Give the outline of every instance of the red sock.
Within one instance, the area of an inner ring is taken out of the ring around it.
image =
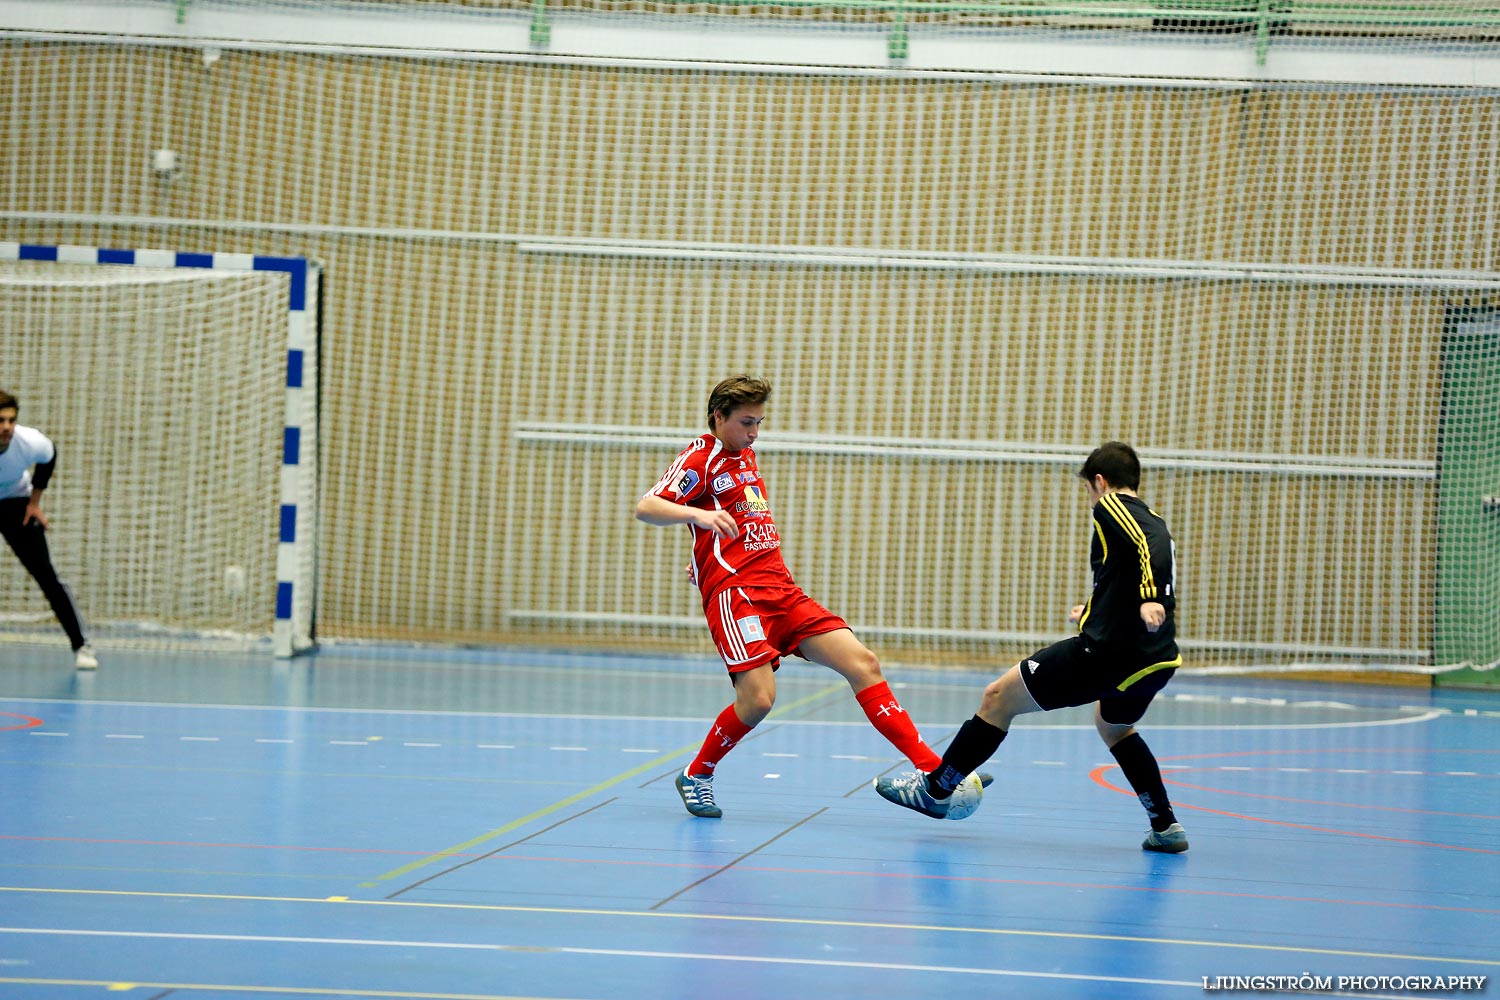
[[[693,775],[712,775],[718,762],[752,729],[740,720],[734,710],[734,705],[730,704],[720,713],[696,757],[687,768],[687,773]]]
[[[892,693],[887,682],[882,681],[857,693],[856,699],[874,727],[919,769],[924,772],[936,770],[943,760],[922,739],[915,725]]]

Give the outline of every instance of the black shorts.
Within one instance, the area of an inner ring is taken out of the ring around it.
[[[1091,648],[1083,635],[1076,635],[1039,650],[1018,664],[1025,687],[1041,709],[1048,711],[1099,702],[1103,721],[1117,725],[1132,725],[1140,720],[1157,692],[1165,686],[1181,663],[1180,654],[1165,662],[1144,662],[1138,657],[1116,655],[1099,648]]]

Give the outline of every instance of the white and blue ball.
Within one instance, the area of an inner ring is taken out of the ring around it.
[[[983,795],[983,787],[977,774],[970,774],[954,790],[948,800],[948,808],[945,819],[954,820],[962,820],[973,814],[980,806]]]

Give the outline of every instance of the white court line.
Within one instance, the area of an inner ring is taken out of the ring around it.
[[[105,734],[105,738],[112,739],[128,739],[143,740],[145,737],[139,734]]]
[[[423,716],[441,716],[507,719],[679,723],[702,725],[704,716],[676,717],[616,715],[415,710],[174,703],[42,698],[18,698],[0,697],[0,704],[62,704],[197,710],[260,711],[264,712],[381,715],[402,717]],[[1425,722],[1443,716],[1458,716],[1455,711],[1443,709],[1419,709],[1413,706],[1395,710],[1418,711],[1422,714],[1399,718],[1387,718],[1362,721],[1239,725],[1214,724],[1151,724],[1150,730],[1197,731],[1268,731],[1357,728]],[[867,728],[868,721],[777,720],[779,725],[828,728]],[[1019,728],[1040,731],[1094,731],[1093,723],[1067,724],[1036,724],[1027,722]],[[1231,703],[1229,698],[1197,698],[1202,703]],[[1299,707],[1294,701],[1286,707]],[[1465,715],[1477,714],[1467,709]],[[1371,707],[1368,711],[1386,710]]]
[[[1411,706],[1403,705],[1397,707],[1401,710],[1412,711],[1423,711],[1432,710],[1444,715],[1450,715],[1468,717],[1500,718],[1500,711],[1494,711],[1469,708],[1464,709],[1434,708],[1427,706]]]
[[[1195,767],[1190,764],[1161,764],[1162,771],[1215,770],[1223,772],[1246,772],[1266,770],[1288,773],[1310,773],[1315,769],[1303,767],[1283,767],[1265,769],[1243,766]],[[833,754],[828,758],[864,762],[886,759],[865,755]],[[400,745],[412,748],[441,748],[444,744],[437,742],[405,741]],[[549,751],[590,752],[595,748],[583,746],[550,746]],[[615,748],[617,752],[637,754],[654,754],[662,752],[654,748]],[[778,752],[762,752],[761,757],[798,759],[804,755],[796,753]],[[1030,765],[1066,767],[1071,765],[1067,761],[1047,760],[1031,760]],[[294,745],[294,739],[255,738],[254,743]],[[515,744],[476,744],[474,748],[504,750],[517,749]],[[369,746],[369,741],[329,740],[329,745],[350,746]],[[221,737],[179,736],[180,741],[221,742]],[[1351,774],[1365,774],[1376,773],[1366,769],[1341,768],[1328,773]],[[1430,773],[1417,770],[1393,770],[1385,773],[1396,775],[1422,776]],[[64,737],[71,735],[65,732],[32,730],[29,735]],[[1480,772],[1470,771],[1429,772],[1449,776],[1480,776]],[[124,739],[144,739],[144,736],[127,734],[109,734],[107,738]],[[1116,766],[1108,762],[1096,762],[1093,767]]]
[[[1399,725],[1426,722],[1446,714],[1434,709],[1417,716],[1344,722],[1269,724],[1254,724],[1250,725],[1224,724],[1203,725],[1197,724],[1178,725],[1153,723],[1148,728],[1152,731],[1164,730],[1181,731],[1280,731],[1289,730],[1362,728]],[[1076,726],[1021,726],[1022,729],[1081,729],[1090,730],[1094,728],[1091,724]]]
[[[419,716],[538,720],[559,719],[589,721],[618,721],[703,724],[705,716],[698,714],[690,716],[663,716],[580,714],[399,709],[347,708],[314,706],[240,705],[218,703],[197,703],[59,698],[32,698],[0,697],[0,704],[49,704],[187,710],[218,710],[223,711],[342,715],[381,715],[405,718]],[[781,725],[818,725],[840,727],[867,727],[869,722],[815,722],[786,720]]]
[[[407,949],[418,948],[516,953],[537,953],[760,964],[940,973],[946,976],[958,975],[1005,976],[1072,981],[1173,986],[1203,991],[1201,981],[1191,981],[1005,969],[781,957],[765,955],[723,954],[570,947],[533,946],[481,943],[248,935],[0,927],[0,933],[66,936],[230,942],[329,945]]]

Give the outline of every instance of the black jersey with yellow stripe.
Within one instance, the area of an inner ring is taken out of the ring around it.
[[[1136,496],[1111,491],[1094,504],[1090,556],[1094,586],[1080,621],[1080,632],[1088,639],[1113,650],[1128,650],[1152,663],[1177,657],[1175,638],[1175,557],[1173,541],[1165,521]],[[1166,609],[1166,619],[1156,632],[1148,632],[1139,614],[1142,603],[1155,601]]]

